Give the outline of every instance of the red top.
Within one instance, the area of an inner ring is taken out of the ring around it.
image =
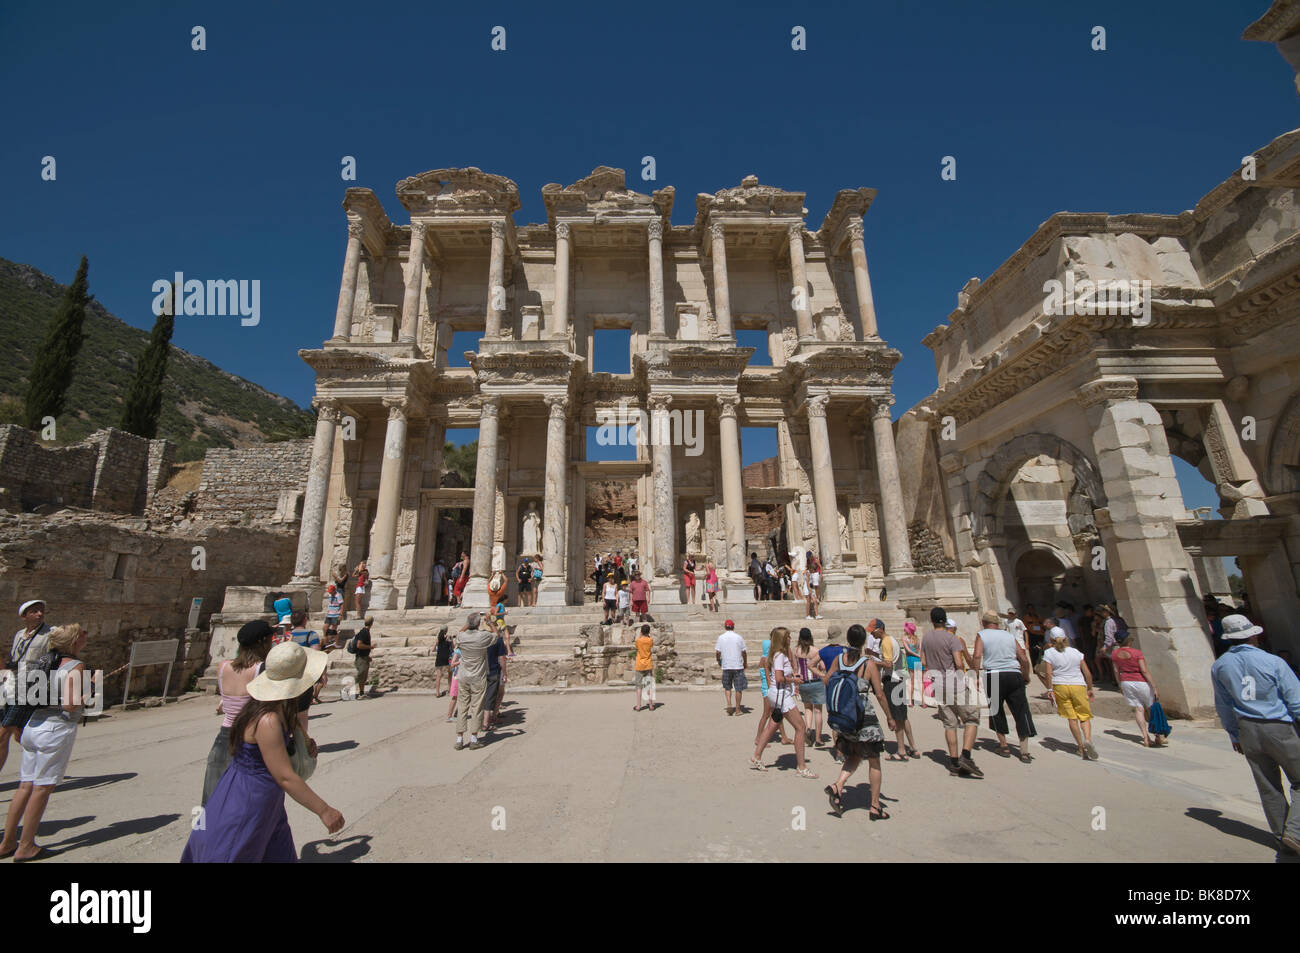
[[[1146,682],[1146,678],[1142,675],[1140,664],[1144,659],[1143,653],[1139,649],[1122,647],[1114,650],[1111,657],[1111,661],[1120,681]]]
[[[635,579],[629,583],[630,598],[633,602],[644,602],[647,598],[649,587],[649,583],[643,579]]]

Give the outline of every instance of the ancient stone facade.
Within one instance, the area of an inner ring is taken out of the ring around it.
[[[636,483],[637,551],[657,590],[680,590],[680,566],[685,553],[717,562],[728,599],[753,598],[745,569],[751,529],[766,531],[772,520],[746,508],[780,510],[791,550],[821,552],[828,600],[858,600],[866,589],[913,574],[890,418],[892,370],[900,356],[879,337],[864,246],[862,218],[874,197],[873,189],[842,190],[816,231],[805,223],[804,194],[762,185],[751,175],[736,187],[698,196],[693,225],[671,225],[672,187],[645,195],[626,189],[623,171],[602,167],[572,185],[543,187],[547,223],[517,226],[518,190],[511,180],[470,168],[436,170],[404,180],[396,190],[412,224],[394,225],[371,190],[347,190],[348,241],[333,335],[321,348],[300,352],[317,373],[318,424],[305,495],[294,585],[317,585],[332,566],[368,558],[377,610],[427,605],[439,510],[471,508],[473,517],[468,605],[486,605],[486,580],[494,564],[540,554],[546,572],[541,604],[578,603],[587,573],[584,537],[586,484],[625,479]],[[634,462],[586,461],[586,429],[633,414],[643,433]],[[439,477],[446,430],[477,426],[480,450],[473,488],[442,487]],[[769,486],[746,485],[740,472],[740,427],[774,427],[779,451]],[[631,330],[630,374],[593,373],[594,335],[605,328]],[[467,369],[448,366],[454,332],[483,333]],[[764,331],[771,366],[751,366],[754,348],[737,346],[737,330]],[[699,422],[698,454],[685,436]]]
[[[175,448],[165,440],[148,440],[112,428],[98,431],[72,447],[42,448],[34,432],[18,425],[0,425],[0,499],[9,509],[30,511],[42,506],[69,506],[118,513],[140,513],[169,475]]]
[[[312,440],[291,440],[242,449],[209,449],[205,454],[201,481],[194,513],[196,518],[238,524],[266,524],[295,526],[300,516],[312,449]]]

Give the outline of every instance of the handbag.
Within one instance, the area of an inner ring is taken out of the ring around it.
[[[306,737],[300,726],[296,725],[292,733],[289,750],[291,765],[296,774],[304,781],[309,780],[317,765],[317,758],[309,753],[309,748]]]
[[[778,689],[775,702],[774,702],[771,714],[772,721],[779,726],[785,715],[782,709],[782,693],[785,689],[778,684]]]

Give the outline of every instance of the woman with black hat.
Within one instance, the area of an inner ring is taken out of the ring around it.
[[[217,686],[220,697],[218,713],[225,716],[208,756],[201,801],[204,806],[231,762],[230,733],[237,717],[249,701],[248,685],[255,677],[260,663],[265,660],[271,648],[273,630],[265,620],[255,620],[244,625],[239,631],[237,637],[239,648],[235,659],[224,661],[218,667]]]

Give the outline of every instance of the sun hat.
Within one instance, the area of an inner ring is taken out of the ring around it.
[[[734,620],[729,619],[724,622],[724,627],[727,629],[734,629]]]
[[[915,623],[909,620],[904,625],[904,632],[911,635],[916,633],[917,627]]]
[[[259,619],[244,624],[237,633],[237,641],[242,646],[248,646],[255,645],[269,638],[274,634],[272,628],[265,620]]]
[[[39,599],[33,599],[25,602],[19,607],[18,614],[20,618],[32,607],[36,605],[46,606],[45,600]]]
[[[279,643],[272,648],[266,659],[263,671],[247,685],[249,696],[261,701],[280,701],[298,697],[314,685],[322,675],[328,662],[328,655],[318,650],[305,648],[292,641]]]
[[[1241,614],[1231,614],[1222,618],[1222,637],[1227,640],[1243,640],[1263,633],[1262,627],[1254,624],[1245,616]]]

